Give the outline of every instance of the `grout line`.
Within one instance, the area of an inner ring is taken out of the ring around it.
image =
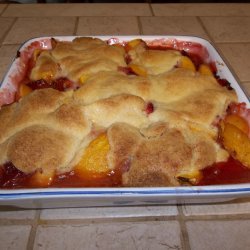
[[[154,16],[159,17],[180,17],[178,18],[185,17],[196,17],[198,16],[202,18],[204,17],[205,18],[250,18],[250,15],[244,15],[246,16],[238,15],[228,15],[222,16],[218,14],[219,15],[210,15],[212,16],[204,15],[199,15],[199,12],[197,16],[197,14],[188,14],[182,13],[181,15],[179,14],[171,14],[163,15],[165,14],[157,15],[155,14],[154,11],[153,12]],[[185,4],[183,3],[181,4],[185,6]],[[155,2],[154,5],[156,4]],[[153,10],[153,8],[151,9]]]
[[[10,4],[6,4],[6,6],[5,6],[0,14],[1,18],[2,16],[2,15],[8,7],[9,5]]]
[[[154,18],[155,15],[152,5],[153,4],[149,4],[149,7],[152,15]]]
[[[227,221],[244,220],[250,220],[250,214],[228,214],[226,215],[197,215],[185,216],[185,220],[188,221],[197,221],[201,220],[210,221],[208,220],[212,221],[214,220]]]
[[[3,43],[2,41],[2,46],[21,46],[22,43]]]
[[[105,218],[100,218],[72,219],[49,219],[41,220],[39,221],[39,225],[60,225],[71,224],[75,225],[93,223],[91,224],[108,223],[114,223],[129,222],[140,223],[144,222],[165,221],[175,221],[177,220],[177,216],[168,216],[170,217],[162,216],[150,216],[146,217],[129,217]]]
[[[225,45],[230,44],[250,44],[250,40],[248,41],[222,41],[224,42],[218,41],[214,43],[218,44],[222,44],[220,45],[227,44]]]
[[[136,222],[161,221],[179,221],[182,230],[183,236],[185,242],[187,237],[187,232],[185,222],[190,221],[233,221],[246,220],[250,220],[250,214],[238,214],[216,215],[192,215],[188,216],[183,213],[183,209],[182,205],[177,205],[178,215],[168,215],[151,216],[135,217],[115,217],[103,218],[105,217],[97,218],[94,217],[90,218],[85,218],[63,219],[40,219],[40,210],[36,210],[36,214],[34,219],[0,219],[0,225],[31,225],[33,228],[33,230],[36,230],[37,225],[63,225],[68,223],[76,225],[79,224],[92,223],[96,224],[101,223],[105,223]]]
[[[5,39],[13,27],[16,22],[17,22],[18,18],[14,18],[9,28],[8,29],[4,34],[0,40],[0,44],[2,44],[2,46]]]
[[[74,32],[73,30],[73,35],[76,36],[79,23],[79,17],[77,17],[75,23]]]
[[[62,17],[66,18],[71,17],[76,17],[73,15],[40,15],[39,17],[36,15],[12,15],[3,16],[1,15],[5,13],[4,12],[9,5],[5,7],[0,14],[1,17],[10,18],[16,18],[14,17],[22,18],[55,18]],[[149,7],[151,14],[150,16],[145,14],[145,13],[140,15],[140,16],[155,17],[180,17],[178,18],[185,17],[197,17],[199,16],[193,15],[175,15],[177,14],[171,15],[172,14],[166,15],[156,15],[153,9],[152,4],[148,3],[145,3],[145,5],[149,5]],[[201,18],[205,17],[206,18],[219,18],[217,17],[224,18],[250,18],[250,14],[249,16],[231,15],[232,16],[226,15],[227,16],[216,15],[212,16],[200,15],[199,17]],[[81,16],[78,17],[111,17],[115,15],[83,15]],[[125,15],[126,16],[132,17],[136,17],[136,13],[135,15]],[[124,17],[124,15],[120,15],[116,15],[114,16],[117,17]],[[48,5],[50,4],[45,4]]]
[[[23,219],[0,219],[0,224],[1,226],[12,225],[32,225],[33,221],[33,219],[25,219],[27,220]]]
[[[37,210],[35,216],[34,220],[33,221],[32,226],[29,237],[26,250],[32,250],[34,248],[34,244],[36,236],[37,229],[39,222],[39,221],[41,210]]]
[[[139,35],[143,35],[143,30],[141,20],[139,16],[137,18],[138,27],[139,31]]]
[[[189,242],[188,232],[186,226],[185,220],[185,216],[182,209],[182,205],[177,205],[178,212],[179,216],[179,220],[178,220],[180,225],[181,237],[181,243],[183,247],[184,250],[191,250]]]
[[[210,33],[202,21],[200,16],[196,16],[196,18],[199,23],[202,27],[205,32],[208,36],[209,40],[213,43],[215,43],[214,39],[213,38],[210,34]]]
[[[199,17],[212,18],[218,17],[221,18],[249,18],[250,16],[248,15],[233,15],[227,14],[223,16],[218,14],[219,15],[210,15],[212,16],[208,15],[202,15]]]

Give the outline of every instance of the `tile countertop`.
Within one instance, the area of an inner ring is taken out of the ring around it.
[[[204,249],[249,249],[250,243],[250,198],[245,198],[227,203],[202,205],[179,205],[127,207],[77,208],[65,209],[20,210],[12,208],[0,207],[0,249],[99,249]],[[16,52],[19,45],[24,41],[32,37],[50,35],[140,35],[196,35],[212,41],[229,62],[249,96],[250,94],[250,4],[85,4],[32,4],[28,5],[20,4],[0,4],[0,78],[2,78]]]

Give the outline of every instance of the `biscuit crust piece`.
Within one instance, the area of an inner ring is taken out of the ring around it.
[[[157,123],[141,131],[133,127],[121,123],[119,124],[114,124],[108,131],[111,148],[108,158],[113,167],[119,168],[122,173],[123,181],[124,186],[142,187],[151,186],[176,186],[180,185],[179,178],[196,172],[213,163],[219,161],[223,161],[227,159],[228,153],[217,145],[215,141],[201,133],[194,132],[188,129],[177,128],[171,128],[165,123]]]
[[[96,38],[83,37],[74,39],[72,42],[54,41],[54,48],[50,51],[42,51],[38,58],[34,67],[31,72],[30,78],[35,81],[45,77],[51,76],[52,78],[59,77],[66,77],[75,82],[78,82],[97,72],[104,71],[117,71],[119,66],[122,67],[126,66],[125,59],[124,60],[125,51],[122,46],[111,46],[101,40]]]
[[[74,158],[81,143],[90,130],[90,123],[86,120],[82,114],[82,110],[78,104],[72,102],[72,92],[61,92],[49,88],[35,91],[18,102],[3,108],[0,113],[0,118],[4,119],[0,131],[0,165],[8,161],[12,162],[17,168],[25,173],[32,173],[40,169],[52,169],[59,172],[65,172],[71,169],[71,162]]]

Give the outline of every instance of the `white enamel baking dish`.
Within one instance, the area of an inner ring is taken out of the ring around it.
[[[199,203],[222,202],[235,199],[241,197],[245,197],[250,196],[250,183],[245,184],[224,185],[204,186],[194,186],[155,188],[63,188],[22,189],[8,190],[0,190],[0,205],[5,206],[13,206],[27,208],[44,208],[67,207],[107,206],[141,205],[191,203]],[[245,102],[249,109],[250,105],[248,98],[232,73],[226,64],[214,47],[207,41],[201,38],[186,36],[117,36],[113,37],[101,36],[97,36],[104,40],[110,40],[116,43],[116,38],[120,41],[127,41],[137,38],[141,38],[146,41],[151,41],[155,40],[164,41],[167,43],[174,43],[177,41],[182,41],[200,44],[207,49],[209,56],[208,60],[215,61],[219,76],[228,80],[236,91],[238,95],[240,102]],[[3,94],[11,98],[15,90],[13,83],[22,72],[23,66],[18,56],[14,60],[3,80],[0,89],[0,102],[5,102]],[[47,42],[50,37],[41,37],[29,40],[22,45],[19,51],[25,51],[30,44],[37,41],[42,42],[44,47],[49,46]],[[53,37],[57,39],[71,41],[75,36],[70,36],[66,37]]]

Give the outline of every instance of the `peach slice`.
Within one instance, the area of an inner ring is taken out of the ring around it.
[[[196,71],[196,68],[194,64],[190,58],[186,56],[182,56],[180,60],[180,67],[186,69],[190,70],[194,72]]]
[[[199,67],[198,72],[199,70],[200,74],[204,75],[208,75],[213,76],[213,74],[209,66],[205,64],[201,64]]]
[[[235,114],[231,114],[231,115],[226,116],[225,121],[227,123],[229,123],[233,125],[239,129],[243,132],[247,134],[248,134],[249,130],[248,122],[243,118],[240,116]]]
[[[21,84],[19,90],[19,96],[22,97],[27,95],[31,93],[32,91],[32,89],[28,86],[25,84]]]
[[[46,187],[50,186],[55,176],[55,171],[53,170],[47,170],[43,171],[41,170],[37,170],[32,176],[30,180],[30,185],[33,187]]]
[[[140,44],[141,44],[145,47],[146,47],[146,43],[141,39],[135,39],[130,41],[125,45],[125,49],[127,52],[133,49],[139,45]]]
[[[250,140],[246,133],[245,133],[240,129],[234,125],[226,122],[224,123],[223,124],[221,134],[224,147],[228,150],[231,155],[238,160],[244,165],[250,168]]]
[[[110,170],[108,166],[107,155],[110,149],[110,145],[109,144],[107,135],[105,133],[100,135],[89,144],[85,150],[85,151],[81,159],[77,165],[75,166],[74,170],[77,175],[83,178],[97,178],[106,175]]]
[[[141,66],[134,64],[130,64],[129,66],[132,71],[137,75],[145,77],[147,76],[147,72],[145,68]]]

